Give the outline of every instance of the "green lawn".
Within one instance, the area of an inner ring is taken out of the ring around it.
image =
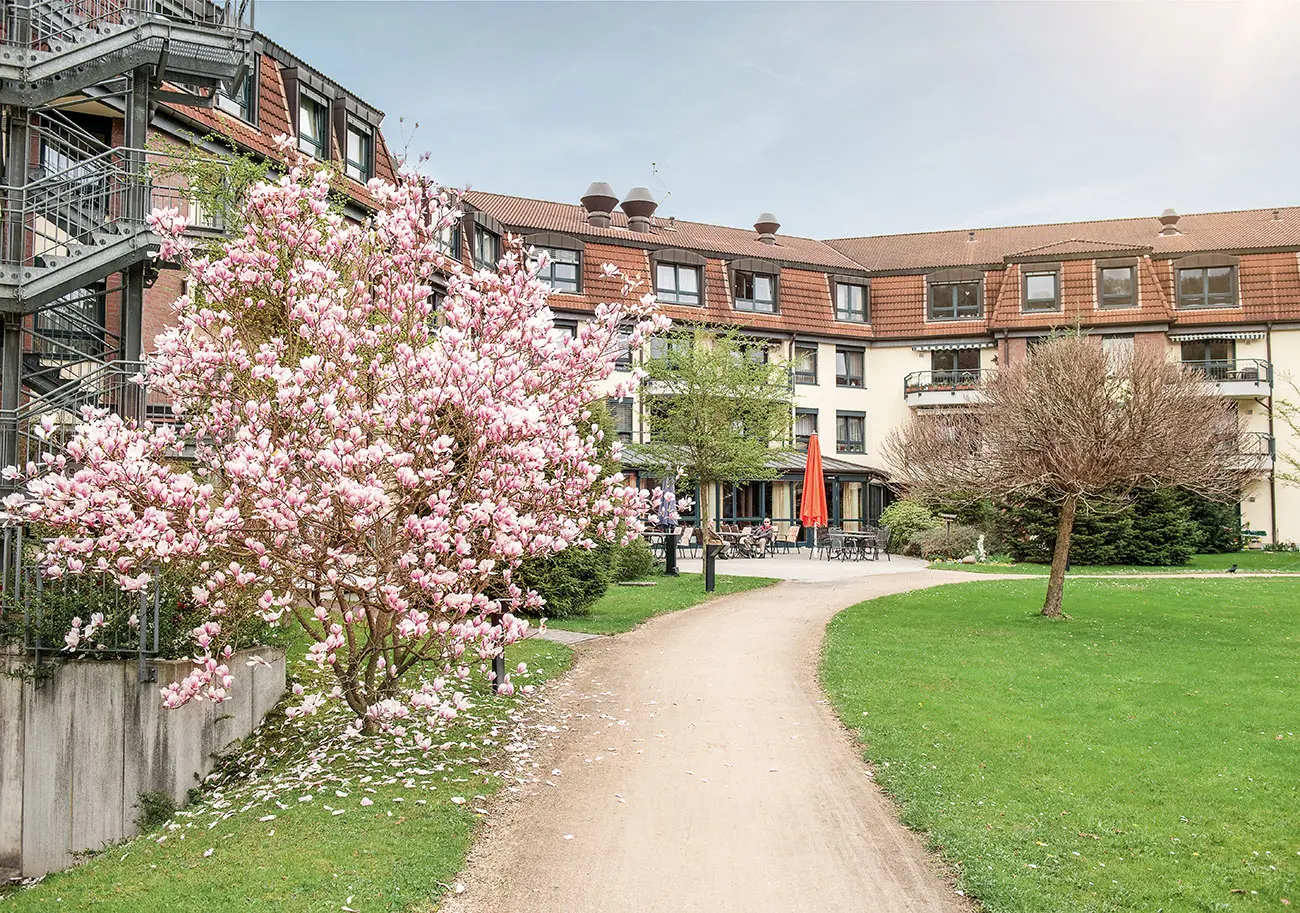
[[[1076,575],[1101,574],[1174,573],[1224,571],[1235,563],[1241,571],[1282,572],[1300,572],[1300,552],[1274,552],[1253,550],[1234,553],[1194,555],[1187,565],[1173,566],[1072,566],[1070,573]],[[978,573],[1048,574],[1050,565],[1029,563],[964,565],[958,562],[935,561],[930,566],[935,569],[968,571]]]
[[[646,579],[655,582],[655,586],[647,587],[614,585],[594,605],[588,615],[547,621],[548,627],[598,634],[614,634],[629,631],[650,617],[691,607],[708,599],[770,585],[777,582],[773,578],[717,575],[714,594],[705,594],[702,574],[683,574],[678,577],[654,576]]]
[[[1052,621],[1040,617],[1041,582],[997,581],[952,585],[869,601],[842,612],[828,628],[821,677],[841,717],[860,736],[879,783],[899,802],[904,823],[923,832],[961,871],[961,887],[993,913],[1063,911],[1231,911],[1300,905],[1300,708],[1300,582],[1276,579],[1075,581],[1067,587],[1065,607],[1074,620]]]
[[[0,897],[0,911],[89,910],[147,913],[250,911],[428,910],[460,871],[485,798],[502,785],[498,772],[509,771],[522,755],[500,750],[526,698],[500,698],[478,687],[473,708],[442,736],[447,741],[426,755],[388,740],[368,740],[368,746],[338,737],[346,719],[342,713],[310,718],[306,729],[287,723],[279,710],[195,803],[159,831],[106,851],[84,865]],[[536,684],[568,667],[572,655],[568,648],[550,642],[531,640],[509,647],[510,666],[527,661],[531,674],[515,681]]]

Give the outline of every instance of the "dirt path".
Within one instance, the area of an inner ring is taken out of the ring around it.
[[[472,855],[461,895],[443,905],[449,913],[647,913],[799,911],[956,911],[963,907],[915,836],[901,826],[869,775],[858,750],[829,709],[814,676],[824,626],[834,613],[865,598],[985,577],[948,571],[922,571],[829,583],[784,583],[657,619],[633,633],[582,645],[575,669],[547,695],[567,715],[571,729],[546,763],[561,772],[503,807]]]

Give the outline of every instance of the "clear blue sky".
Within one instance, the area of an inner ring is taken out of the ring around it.
[[[1154,214],[1170,205],[1183,212],[1300,205],[1300,3],[912,3],[463,3],[258,0],[257,27],[386,113],[385,132],[393,149],[431,153],[430,169],[445,184],[574,203],[591,180],[608,180],[619,194],[640,183],[667,197],[659,214],[747,227],[762,210],[775,211],[787,233],[824,237]]]

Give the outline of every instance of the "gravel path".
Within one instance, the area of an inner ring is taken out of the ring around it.
[[[921,571],[823,583],[789,583],[736,595],[660,618],[629,634],[583,643],[574,670],[547,690],[547,703],[569,729],[537,757],[557,772],[498,806],[462,877],[466,891],[443,904],[447,913],[645,913],[796,911],[957,911],[965,908],[915,835],[900,825],[816,683],[816,667],[824,626],[834,613],[865,598],[986,577],[947,571]]]

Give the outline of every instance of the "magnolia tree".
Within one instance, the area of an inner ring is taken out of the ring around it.
[[[667,324],[625,279],[623,300],[601,305],[575,336],[554,332],[546,292],[517,246],[509,246],[497,270],[468,273],[443,253],[445,231],[459,216],[451,197],[423,176],[405,172],[394,184],[371,182],[379,212],[362,224],[350,224],[329,207],[330,175],[300,158],[284,178],[251,187],[241,211],[242,233],[215,259],[190,250],[175,210],[152,214],[165,257],[179,259],[189,275],[188,293],[174,304],[175,326],[159,336],[147,369],[151,395],[161,391],[172,403],[178,424],[141,427],[113,415],[87,413],[66,443],[25,468],[25,490],[8,501],[9,508],[54,533],[41,558],[46,575],[108,575],[127,591],[146,588],[160,568],[179,568],[195,575],[193,598],[205,610],[193,672],[162,693],[166,706],[227,698],[231,685],[229,631],[251,617],[299,627],[313,640],[307,657],[332,672],[322,693],[308,695],[295,713],[312,712],[329,698],[345,700],[366,731],[453,716],[466,699],[456,686],[524,633],[515,611],[539,599],[510,580],[520,560],[637,532],[649,497],[599,466],[599,431],[585,405],[606,396],[624,328],[632,325],[632,347]],[[435,310],[433,282],[441,275],[448,285]],[[186,442],[196,448],[193,462],[178,460]],[[629,394],[635,375],[613,392]]]

